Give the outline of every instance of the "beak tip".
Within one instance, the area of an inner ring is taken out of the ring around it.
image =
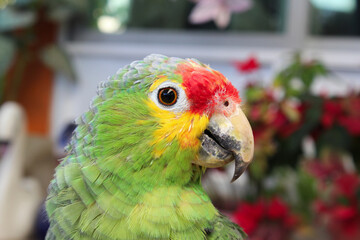
[[[231,183],[232,183],[238,179],[243,173],[246,169],[246,166],[245,166],[240,170],[235,172],[231,181]]]
[[[242,157],[240,156],[242,155],[235,155],[235,168],[233,177],[231,181],[231,183],[232,183],[240,177],[246,169],[248,165],[248,164],[244,162]]]

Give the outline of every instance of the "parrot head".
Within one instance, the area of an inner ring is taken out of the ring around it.
[[[97,112],[105,111],[93,120],[98,122],[98,136],[104,136],[98,141],[117,143],[112,145],[111,150],[103,146],[98,150],[103,154],[112,150],[113,155],[121,152],[134,169],[139,172],[139,177],[145,175],[145,169],[152,169],[149,176],[157,171],[170,178],[180,178],[186,172],[197,166],[208,168],[222,167],[231,161],[235,161],[235,171],[232,181],[236,180],[243,172],[252,160],[254,145],[254,141],[250,124],[241,109],[241,100],[235,87],[219,72],[212,69],[196,60],[190,59],[171,58],[154,54],[147,56],[143,61],[137,61],[122,69],[108,81],[100,85],[99,96],[105,99],[110,96],[109,100],[98,104]]]

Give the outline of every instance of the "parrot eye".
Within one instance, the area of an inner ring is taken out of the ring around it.
[[[187,99],[186,94],[182,86],[178,83],[169,80],[162,83],[158,86],[153,91],[149,92],[149,96],[152,101],[161,109],[168,111],[171,111],[176,113],[183,112],[188,110],[190,105]]]
[[[166,106],[170,106],[174,105],[177,101],[177,92],[174,88],[168,87],[167,87],[159,90],[158,95],[158,99],[160,103]]]

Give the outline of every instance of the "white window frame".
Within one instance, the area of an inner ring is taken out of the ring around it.
[[[284,54],[297,50],[301,50],[306,55],[315,56],[326,64],[330,68],[342,71],[345,70],[360,71],[360,38],[313,37],[308,31],[309,21],[310,4],[308,0],[288,0],[288,7],[285,18],[285,28],[283,33],[237,33],[197,32],[146,30],[129,30],[122,34],[102,34],[97,32],[85,31],[75,40],[65,40],[65,45],[70,54],[79,55],[105,56],[112,57],[132,59],[142,58],[146,55],[152,53],[159,53],[171,56],[186,57],[194,57],[202,60],[221,62],[228,62],[238,59],[245,58],[252,54],[256,55],[264,65],[273,64]]]

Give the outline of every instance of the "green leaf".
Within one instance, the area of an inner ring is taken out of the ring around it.
[[[250,165],[249,169],[251,173],[251,175],[255,180],[259,181],[263,179],[267,169],[267,164],[266,159],[262,158],[258,158],[257,161],[252,161],[254,162]]]
[[[59,72],[63,74],[70,80],[73,82],[77,81],[76,80],[76,76],[73,68],[69,58],[65,51],[58,46],[56,45],[50,45],[42,50],[41,55],[40,55],[44,63],[54,70],[54,71]]]
[[[315,74],[322,76],[325,76],[329,74],[329,70],[323,65],[320,63],[318,63],[313,66]]]
[[[0,35],[0,84],[0,104],[3,100],[4,94],[5,79],[5,75],[11,65],[13,61],[15,56],[16,48],[15,43],[10,39],[3,37]]]
[[[307,69],[305,68],[303,72],[302,70],[301,77],[301,78],[306,87],[306,90],[308,90],[312,84],[313,80],[314,82],[315,75],[316,74],[314,74],[312,69]]]
[[[16,49],[15,43],[14,43],[11,39],[0,36],[0,50],[1,48],[0,55],[0,77],[4,75],[7,71],[13,61],[15,55]]]
[[[0,0],[0,11],[3,7],[4,8],[9,4],[13,2],[15,0]]]
[[[76,10],[80,12],[85,12],[89,9],[90,5],[90,1],[86,0],[75,0],[77,1],[71,0],[64,0],[65,4],[66,4],[72,7]]]
[[[319,97],[313,96],[305,95],[303,99],[308,106],[309,106],[307,110],[306,110],[304,122],[302,126],[302,128],[306,129],[307,134],[308,133],[318,126],[319,123],[321,119],[323,113],[322,108],[323,110],[323,99]]]
[[[265,91],[264,89],[256,88],[250,88],[252,89],[248,89],[246,93],[246,97],[247,101],[251,101],[250,102],[261,100],[264,96]]]
[[[77,1],[71,0],[47,0],[46,3],[47,4],[53,8],[57,8],[61,7],[62,8],[66,8],[70,9],[75,12],[81,13],[85,13],[89,11],[90,7],[90,5],[92,1],[84,0],[75,0]]]
[[[296,185],[297,192],[298,194],[299,203],[297,207],[298,212],[302,215],[309,221],[312,217],[312,213],[309,207],[314,200],[315,200],[318,195],[318,193],[316,185],[316,180],[311,176],[305,172],[304,171],[300,171],[298,175],[298,181]]]
[[[302,95],[308,93],[314,80],[315,80],[317,76],[325,76],[329,74],[328,69],[320,62],[316,60],[309,62],[301,62],[301,56],[299,52],[294,54],[292,62],[285,68],[277,74],[274,83],[275,86],[279,86],[283,88],[285,93],[286,97],[290,97],[294,96],[297,97]],[[299,79],[304,83],[304,88],[300,90],[301,89],[293,89],[290,82],[294,79]]]
[[[70,18],[72,16],[73,12],[74,11],[70,8],[66,7],[54,7],[53,9],[52,7],[48,13],[48,17],[53,20],[57,22],[63,22]]]
[[[351,137],[345,128],[341,126],[337,125],[336,125],[324,132],[319,138],[317,142],[318,148],[320,150],[328,147],[337,150],[348,150],[350,146],[351,142]]]
[[[23,28],[27,27],[31,25],[35,22],[36,18],[36,16],[35,12],[31,11],[25,11],[17,12],[14,8],[8,7],[0,11],[0,32],[8,31],[13,30],[19,28]]]
[[[282,78],[281,74],[277,74],[273,82],[273,86],[275,87],[279,87],[282,86]]]

